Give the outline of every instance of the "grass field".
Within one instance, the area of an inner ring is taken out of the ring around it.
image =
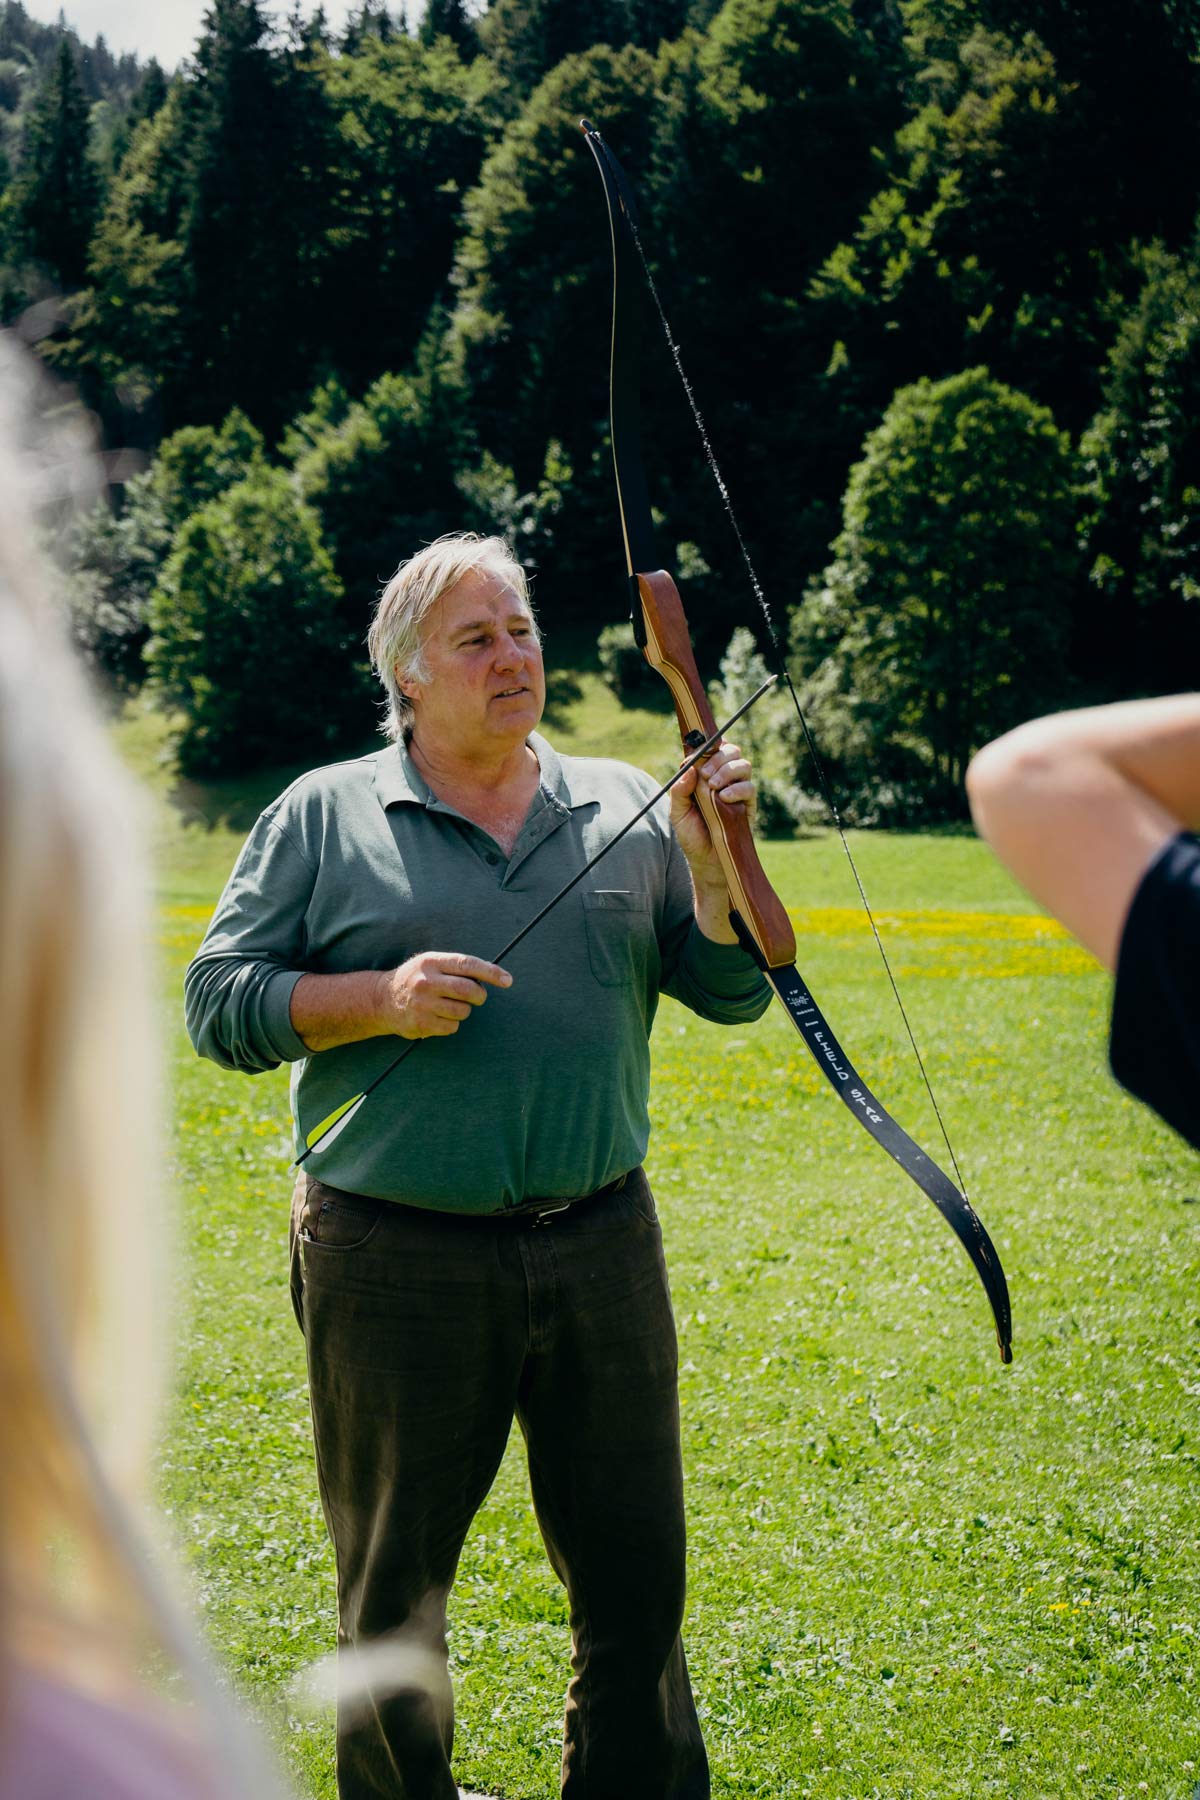
[[[1200,1164],[1113,1086],[1103,1066],[1108,984],[1092,962],[1024,900],[971,837],[868,836],[853,843],[973,1199],[1006,1264],[1015,1315],[1015,1365],[1000,1367],[985,1299],[960,1248],[934,1210],[837,1105],[778,1007],[753,1028],[722,1032],[664,1001],[655,1031],[654,1136],[648,1165],[662,1214],[680,1332],[691,1542],[688,1648],[719,1795],[821,1800],[1188,1799],[1200,1780],[1197,1662]],[[334,1641],[333,1568],[316,1500],[300,1341],[285,1293],[285,1230],[290,1183],[284,1072],[250,1080],[196,1062],[179,1021],[178,982],[252,814],[278,781],[165,798],[172,784],[153,716],[132,714],[121,728],[127,753],[160,787],[161,932],[175,1104],[175,1167],[186,1248],[177,1397],[163,1442],[162,1483],[218,1653],[282,1742],[302,1795],[333,1796],[331,1720],[301,1712],[288,1683]],[[467,1546],[451,1609],[460,1783],[512,1800],[553,1800],[568,1642],[562,1596],[544,1561],[515,1443]],[[798,925],[799,965],[864,1074],[935,1157],[937,1134],[836,838],[766,846],[767,867]],[[605,718],[606,699],[586,676],[553,732],[563,748],[605,748],[618,721],[625,755],[658,767],[671,738],[657,714]]]

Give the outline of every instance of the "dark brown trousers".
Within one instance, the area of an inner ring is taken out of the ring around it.
[[[495,1476],[515,1415],[525,1436],[534,1506],[549,1558],[567,1590],[574,1652],[564,1720],[563,1800],[708,1800],[707,1763],[681,1643],[685,1550],[674,1327],[659,1229],[646,1176],[638,1169],[623,1184],[538,1224],[434,1213],[342,1193],[302,1175],[292,1209],[292,1294],[306,1342],[320,1492],[338,1563],[339,1641],[348,1669],[368,1643],[406,1653],[372,1693],[339,1707],[337,1765],[340,1800],[452,1800],[453,1703],[446,1671],[445,1605],[466,1533]]]

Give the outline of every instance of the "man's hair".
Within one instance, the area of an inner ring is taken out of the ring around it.
[[[381,728],[390,739],[399,740],[411,726],[415,715],[411,702],[400,689],[400,680],[423,681],[428,677],[421,626],[435,603],[466,575],[477,570],[491,573],[512,586],[532,612],[526,575],[508,543],[499,537],[467,533],[445,534],[401,564],[381,594],[367,640],[374,668],[385,690],[388,711]]]

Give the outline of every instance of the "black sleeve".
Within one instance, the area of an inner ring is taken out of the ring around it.
[[[1194,1147],[1200,1150],[1200,837],[1181,832],[1155,859],[1136,891],[1122,934],[1115,985],[1110,1040],[1110,1063],[1117,1080],[1136,1097],[1150,1106]]]

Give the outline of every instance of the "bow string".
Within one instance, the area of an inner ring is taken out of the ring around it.
[[[793,686],[771,617],[642,250],[632,187],[601,134],[585,119],[579,122],[604,186],[613,250],[613,301],[610,373],[610,423],[613,460],[635,638],[651,666],[663,676],[671,692],[685,749],[692,752],[713,734],[715,722],[694,657],[682,598],[658,555],[641,449],[638,359],[641,308],[638,263],[648,281],[711,466],[766,622],[782,683],[790,693],[828,805],[846,853],[958,1179],[957,1185],[896,1121],[854,1067],[795,966],[795,936],[788,914],[761,866],[747,814],[723,809],[701,784],[696,795],[728,885],[733,929],[766,977],[820,1069],[849,1111],[938,1208],[967,1251],[990,1302],[1002,1362],[1012,1361],[1011,1309],[1006,1279],[994,1245],[967,1197],[949,1139],[807,723]]]

